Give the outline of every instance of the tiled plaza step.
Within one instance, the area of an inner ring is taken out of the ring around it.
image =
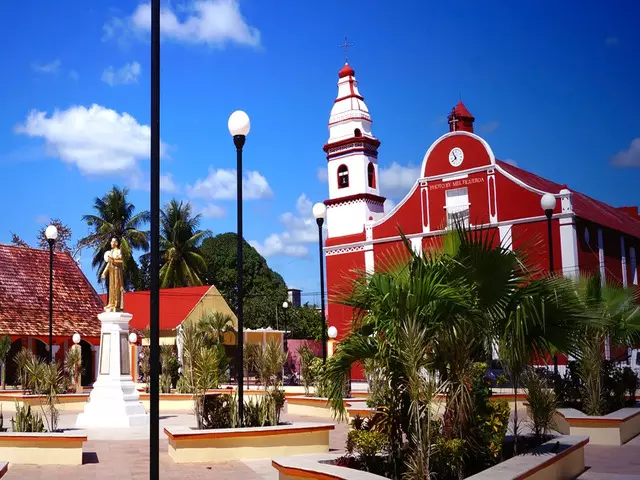
[[[640,475],[620,474],[615,474],[595,472],[589,470],[577,478],[580,480],[640,480]]]

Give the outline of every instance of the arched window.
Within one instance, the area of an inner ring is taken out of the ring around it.
[[[367,171],[368,175],[368,186],[371,188],[376,188],[375,168],[372,162],[369,162]]]
[[[337,171],[338,179],[338,188],[345,188],[349,186],[349,178],[348,167],[344,164],[339,166]]]
[[[362,135],[361,130],[358,128],[357,127],[354,131],[354,136],[357,137],[361,137]]]

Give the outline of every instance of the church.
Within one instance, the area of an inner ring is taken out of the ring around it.
[[[400,231],[406,236],[414,249],[421,250],[450,227],[454,218],[461,219],[470,227],[480,227],[493,231],[508,248],[526,248],[534,237],[545,242],[530,251],[531,259],[547,270],[550,266],[550,250],[554,272],[569,276],[584,272],[599,270],[603,278],[625,286],[638,284],[636,253],[640,248],[640,217],[637,207],[613,207],[560,184],[541,177],[496,158],[489,143],[474,132],[474,117],[460,100],[448,116],[449,129],[426,149],[419,176],[405,197],[391,211],[384,211],[385,198],[379,184],[378,149],[381,143],[372,132],[372,119],[359,89],[353,68],[346,62],[338,75],[338,93],[329,117],[329,138],[324,148],[327,157],[329,197],[326,201],[327,238],[324,245],[327,289],[329,293],[328,325],[338,328],[338,340],[348,334],[352,318],[351,310],[331,301],[332,292],[341,291],[356,275],[353,270],[374,271],[387,253],[401,242]],[[551,249],[549,248],[547,216],[540,203],[545,193],[555,206],[551,209]],[[634,351],[629,358],[634,367],[640,367],[640,352]],[[561,373],[567,360],[560,357]],[[608,350],[605,355],[615,358]]]

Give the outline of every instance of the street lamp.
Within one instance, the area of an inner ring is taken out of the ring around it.
[[[556,206],[556,196],[546,193],[541,197],[540,204],[545,214],[547,220],[548,240],[549,271],[553,276],[554,270],[553,249],[552,218],[553,212]],[[553,357],[554,369],[554,376],[556,380],[556,386],[557,388],[558,368],[558,357],[556,352]]]
[[[324,274],[323,253],[322,230],[326,214],[326,206],[322,203],[319,202],[314,205],[312,210],[318,226],[319,257],[320,277],[320,304],[322,323],[322,337],[323,359],[323,363],[326,363],[327,354],[326,327],[326,321],[324,303]]]
[[[243,180],[242,169],[242,154],[247,135],[250,130],[250,120],[248,116],[245,112],[239,110],[233,112],[230,116],[228,122],[228,129],[233,138],[237,153],[237,264],[237,306],[238,334],[238,343],[236,364],[238,381],[238,416],[240,425],[242,425],[244,409],[243,396],[243,384],[244,380],[243,361],[243,297],[244,293],[243,278],[243,233],[242,184]]]
[[[334,326],[330,326],[328,329],[328,336],[331,340],[335,340],[337,337],[338,332],[336,327]]]
[[[137,338],[138,338],[136,333],[135,332],[131,332],[128,338],[130,343],[135,344],[137,343]]]
[[[53,363],[53,349],[52,351],[53,343],[53,259],[54,257],[53,252],[55,243],[58,237],[58,231],[55,225],[48,225],[45,231],[45,236],[49,245],[49,363]]]
[[[289,305],[287,301],[283,301],[282,307],[284,312],[284,349],[285,353],[288,352],[288,348],[287,329],[287,312]]]
[[[77,332],[72,335],[72,340],[75,346],[79,344],[81,340],[81,335]]]

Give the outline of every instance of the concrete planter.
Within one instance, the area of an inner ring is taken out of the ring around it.
[[[15,407],[16,403],[22,406],[30,405],[32,409],[39,409],[45,402],[45,397],[41,395],[29,395],[22,393],[3,393],[0,393],[0,403],[4,412],[15,412]],[[56,408],[62,412],[82,412],[89,396],[88,393],[69,393],[56,395]]]
[[[517,479],[546,480],[567,480],[576,478],[585,471],[584,456],[584,447],[589,441],[587,437],[562,436],[554,439],[544,444],[527,454],[515,457],[468,478],[467,480],[508,480]],[[384,478],[370,473],[334,465],[340,454],[322,454],[299,457],[284,457],[272,459],[272,465],[279,473],[279,480],[307,479],[311,478],[322,480],[380,480]]]
[[[83,444],[87,439],[86,435],[68,432],[58,433],[29,433],[1,432],[0,437],[0,458],[11,464],[59,465],[82,465]]]
[[[268,458],[279,455],[301,455],[319,453],[327,453],[329,449],[329,433],[336,427],[332,424],[310,423],[294,423],[294,424],[269,427],[241,428],[198,430],[187,427],[167,427],[164,431],[169,440],[168,454],[177,463],[216,462]]]
[[[557,410],[554,416],[557,429],[562,435],[584,435],[589,437],[591,444],[600,445],[623,445],[631,439],[640,434],[640,407],[622,408],[605,416],[589,416],[578,410],[570,408],[562,408]]]

